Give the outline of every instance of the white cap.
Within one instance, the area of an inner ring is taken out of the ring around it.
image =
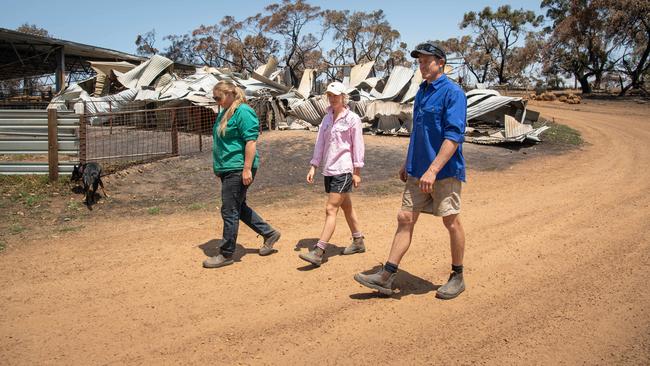
[[[326,93],[331,93],[335,95],[347,94],[345,85],[340,82],[332,82],[327,86]]]

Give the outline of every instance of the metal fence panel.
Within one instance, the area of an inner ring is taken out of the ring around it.
[[[22,162],[6,163],[2,162],[4,163],[0,163],[0,174],[7,175],[43,174],[48,174],[49,168],[47,163],[26,163]],[[71,174],[73,170],[74,164],[70,163],[63,163],[58,166],[59,174]]]
[[[0,166],[0,174],[48,174],[48,162],[41,162],[48,154],[48,110],[0,110],[0,154],[13,156],[20,155],[34,155],[30,161],[23,158],[18,161],[1,161]],[[58,171],[62,174],[71,174],[74,162],[78,161],[79,147],[79,116],[72,113],[58,111],[57,116],[57,131],[58,153],[72,157],[72,161],[58,163]]]

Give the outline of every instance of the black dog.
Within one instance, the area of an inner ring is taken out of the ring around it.
[[[75,165],[72,172],[71,181],[77,181],[82,180],[83,187],[83,191],[85,195],[85,202],[89,207],[94,201],[94,197],[98,187],[100,186],[105,197],[108,197],[105,192],[103,183],[101,179],[102,168],[98,163],[90,162],[91,163],[80,164],[79,166]]]

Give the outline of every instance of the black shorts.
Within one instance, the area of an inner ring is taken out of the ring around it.
[[[352,173],[343,174],[332,176],[324,176],[324,181],[325,189],[326,193],[348,193],[352,191],[353,184],[352,179]]]

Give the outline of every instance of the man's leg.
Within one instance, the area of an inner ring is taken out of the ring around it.
[[[411,241],[415,223],[417,222],[419,216],[419,212],[401,210],[398,214],[397,218],[398,222],[398,227],[393,240],[390,253],[387,261],[397,266],[409,248]]]
[[[419,217],[419,212],[405,210],[401,210],[398,214],[398,227],[395,233],[388,260],[380,271],[372,274],[367,274],[359,273],[354,276],[355,280],[365,286],[377,290],[383,294],[389,295],[393,293],[392,286],[400,261],[408,250],[410,246],[414,227]]]
[[[456,297],[465,290],[465,286],[463,276],[463,262],[465,242],[465,234],[458,214],[455,214],[443,217],[443,222],[449,233],[450,239],[450,244],[452,263],[452,272],[447,283],[437,289],[436,297],[443,299],[452,299]]]
[[[443,217],[443,222],[449,233],[450,239],[450,247],[451,251],[452,265],[457,266],[462,266],[463,262],[465,243],[465,233],[458,214]]]

